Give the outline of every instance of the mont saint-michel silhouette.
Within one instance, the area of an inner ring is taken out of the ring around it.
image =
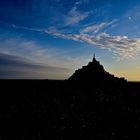
[[[107,71],[106,72],[104,68],[100,63],[100,62],[96,60],[95,53],[91,62],[89,62],[87,66],[83,66],[82,68],[75,71],[75,73],[67,80],[69,81],[73,84],[78,85],[76,86],[80,85],[80,86],[82,85],[86,87],[87,89],[87,86],[93,88],[95,88],[95,86],[101,87],[105,86],[104,87],[107,88],[106,86],[115,87],[119,85],[121,86],[122,84],[126,83],[126,79],[122,77],[120,78],[116,77],[108,72]]]
[[[111,140],[119,140],[136,139],[136,137],[140,137],[139,129],[140,127],[140,92],[139,83],[134,83],[128,82],[123,78],[118,78],[113,75],[106,72],[103,66],[96,59],[94,54],[93,60],[89,62],[87,66],[83,66],[82,68],[77,70],[66,80],[59,81],[55,80],[27,80],[1,81],[0,108],[0,121],[1,125],[0,138],[5,139],[24,140],[28,139],[35,140],[53,140],[51,139],[60,140],[70,140],[74,139],[95,140],[102,140],[106,139]]]

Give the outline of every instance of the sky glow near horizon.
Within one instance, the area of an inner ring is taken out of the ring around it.
[[[4,1],[0,1],[0,78],[29,79],[37,78],[38,79],[64,79],[69,77],[73,73],[75,69],[79,68],[91,61],[94,53],[95,53],[97,58],[105,68],[107,71],[120,77],[124,77],[129,80],[134,81],[140,81],[140,23],[140,2],[137,0],[113,0],[70,0],[72,1],[64,0],[6,0]]]

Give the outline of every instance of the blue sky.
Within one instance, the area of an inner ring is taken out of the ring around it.
[[[76,69],[88,63],[92,59],[93,53],[96,53],[96,57],[104,65],[106,70],[118,76],[123,76],[130,80],[140,80],[140,58],[139,54],[140,48],[140,31],[139,33],[140,25],[140,1],[136,0],[70,0],[72,1],[64,0],[7,0],[3,1],[0,1],[0,78],[34,78],[63,79],[68,78],[74,71]]]

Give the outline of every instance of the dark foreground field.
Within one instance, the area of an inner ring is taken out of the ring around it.
[[[128,83],[123,87],[111,88],[113,87],[102,88],[91,86],[84,88],[81,86],[77,87],[65,81],[32,80],[0,80],[1,87],[0,98],[0,140],[2,139],[24,140],[28,139],[33,140],[47,140],[51,139],[58,140],[69,140],[76,139],[95,140],[102,139],[113,140],[140,139],[140,83]]]

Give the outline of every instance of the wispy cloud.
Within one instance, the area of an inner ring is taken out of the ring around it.
[[[85,34],[86,33],[94,35],[98,33],[107,27],[114,25],[118,20],[116,19],[110,22],[103,22],[95,25],[95,24],[87,26],[88,27],[85,27],[82,29],[80,31],[81,34]]]
[[[44,79],[63,79],[68,77],[66,76],[69,71],[69,69],[59,67],[45,66],[43,64],[39,64],[27,59],[20,57],[17,56],[4,54],[0,53],[0,79],[19,79],[37,79],[35,78]]]
[[[77,5],[85,4],[90,2],[90,0],[80,0],[75,3]]]
[[[82,41],[92,45],[98,47],[102,49],[106,49],[114,54],[117,58],[121,59],[122,58],[132,58],[136,55],[139,54],[140,50],[140,38],[134,39],[130,39],[126,36],[112,36],[108,34],[104,33],[101,33],[96,36],[92,36],[87,34],[71,34],[67,35],[63,34],[52,34],[62,38],[75,40],[76,41]]]
[[[89,26],[81,30],[80,33],[83,34],[87,33],[96,34],[97,33],[107,25],[107,23],[103,22],[105,23],[100,23],[99,25],[95,25]]]
[[[58,67],[64,69],[62,68],[67,68],[70,70],[65,72],[67,73],[68,76],[72,71],[72,70],[69,66],[68,68],[68,63],[69,64],[73,62],[67,61],[66,60],[67,56],[66,58],[63,54],[63,56],[61,56],[61,53],[64,53],[57,50],[47,46],[42,46],[36,42],[32,41],[28,41],[21,39],[16,39],[12,38],[10,39],[4,40],[0,42],[0,53],[14,56],[18,56],[16,57],[27,59],[29,62],[29,60],[33,63],[37,65],[40,65],[50,67]],[[59,74],[59,71],[58,72]]]
[[[90,12],[83,12],[78,10],[76,6],[74,6],[68,13],[68,14],[64,20],[65,20],[65,24],[66,26],[70,25],[71,26],[76,24],[88,17],[89,13]]]
[[[62,49],[55,49],[48,46],[43,46],[34,41],[28,41],[23,39],[17,38],[19,39],[11,38],[8,39],[0,41],[0,53],[3,54],[9,58],[10,58],[10,56],[14,56],[15,59],[14,63],[13,61],[13,57],[12,58],[12,62],[10,62],[10,60],[7,61],[8,63],[6,67],[6,62],[4,66],[0,65],[0,68],[3,68],[9,70],[9,73],[13,68],[18,74],[18,70],[19,71],[23,69],[18,67],[23,66],[23,65],[25,61],[25,65],[24,70],[26,70],[27,75],[24,76],[28,77],[27,76],[30,70],[30,73],[32,69],[33,72],[33,64],[38,66],[42,66],[41,70],[38,71],[38,76],[40,71],[40,73],[44,72],[45,79],[46,78],[53,78],[53,77],[58,79],[67,78],[73,73],[73,69],[74,70],[85,63],[87,63],[89,60],[86,58],[82,56],[83,57],[76,56],[78,57],[72,57],[68,54],[71,52],[65,50],[65,51],[60,50]],[[18,66],[16,65],[15,66],[15,60],[16,61],[17,64],[17,60],[19,60]],[[27,66],[31,65],[32,64],[31,70],[29,67]],[[36,70],[35,69],[36,73],[38,68],[34,67]],[[1,57],[0,59],[0,63],[2,61]],[[56,71],[54,72],[55,67],[56,67]],[[48,68],[53,68],[53,72],[51,69]],[[24,58],[25,59],[20,59],[20,58]],[[29,62],[29,65],[26,63]],[[43,76],[42,74],[41,78]],[[18,27],[21,28],[23,27]],[[61,71],[64,70],[66,71]],[[50,70],[50,75],[49,73]]]
[[[81,41],[97,47],[103,49],[105,49],[113,53],[114,56],[118,59],[129,58],[133,58],[140,53],[140,38],[129,39],[127,36],[115,36],[108,34],[104,32],[100,32],[103,30],[108,26],[112,25],[114,22],[114,21],[112,22],[105,22],[98,25],[94,25],[85,27],[85,28],[80,30],[79,34],[65,34],[53,32],[46,32],[48,33],[55,36],[66,39],[71,39],[77,41]]]
[[[36,62],[40,62],[42,61],[45,65],[45,62],[43,60],[49,59],[51,56],[50,57],[50,52],[51,50],[46,48],[42,48],[39,44],[33,41],[27,41],[20,39],[9,38],[9,39],[4,40],[0,42],[0,51],[1,53],[10,54],[23,57],[26,58],[30,58],[31,60],[35,60]]]
[[[114,20],[110,22],[105,22],[98,24],[87,26],[79,30],[79,33],[75,34],[68,34],[60,32],[57,30],[49,30],[33,29],[28,28],[31,30],[47,33],[47,34],[60,38],[68,39],[76,41],[84,42],[89,44],[95,47],[99,47],[98,48],[107,50],[111,52],[112,52],[115,57],[116,58],[120,60],[120,59],[127,58],[133,58],[140,53],[140,38],[135,38],[131,39],[126,36],[121,35],[115,36],[109,34],[105,32],[107,27],[108,29],[111,25],[111,27],[115,24],[117,20]],[[25,26],[24,29],[28,30]],[[21,28],[20,26],[19,28]]]

